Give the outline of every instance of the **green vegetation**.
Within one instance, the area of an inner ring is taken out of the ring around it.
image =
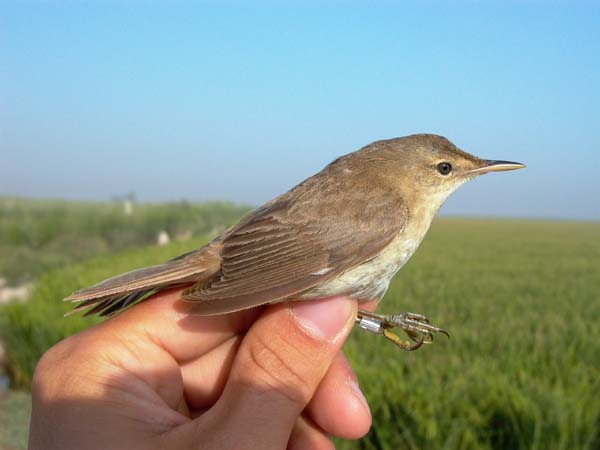
[[[26,392],[12,391],[5,397],[0,397],[0,450],[26,449],[28,437],[28,428],[24,425],[28,423],[31,412],[30,396]]]
[[[339,449],[600,449],[600,262],[600,224],[523,221],[438,219],[420,249],[394,281],[379,310],[394,313],[408,311],[426,314],[434,324],[449,330],[452,339],[438,338],[435,343],[413,353],[403,353],[382,339],[355,329],[346,348],[372,409],[374,426],[367,438],[357,442],[337,441]],[[51,344],[91,323],[78,317],[62,318],[69,306],[59,300],[74,289],[122,271],[163,260],[201,244],[200,240],[101,256],[89,262],[43,275],[29,304],[11,304],[0,309],[0,331],[4,336],[13,374],[21,386],[27,386],[37,358]]]
[[[10,285],[33,280],[46,271],[110,251],[156,243],[158,232],[165,231],[173,238],[214,234],[235,222],[249,207],[217,202],[198,204],[183,202],[157,204],[133,203],[130,214],[126,213],[123,202],[104,203],[55,201],[6,198],[0,198],[0,277],[5,277]]]
[[[452,339],[438,338],[434,344],[413,353],[400,353],[392,345],[358,331],[352,334],[347,350],[371,405],[375,425],[368,437],[359,443],[343,443],[340,449],[600,449],[600,278],[600,224],[461,220],[438,220],[416,255],[395,280],[380,309],[389,312],[411,311],[427,314],[434,323],[450,331]]]

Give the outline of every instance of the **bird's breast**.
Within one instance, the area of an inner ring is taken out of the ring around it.
[[[382,298],[386,291],[392,278],[405,263],[409,260],[420,244],[427,230],[414,229],[409,225],[375,257],[361,264],[346,271],[335,278],[313,288],[303,294],[300,298],[316,298],[337,295],[348,295],[363,301],[376,300]]]

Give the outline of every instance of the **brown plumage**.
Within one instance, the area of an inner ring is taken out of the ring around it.
[[[449,194],[465,181],[480,173],[523,167],[517,163],[482,160],[458,149],[444,137],[432,135],[414,135],[374,143],[335,161],[297,186],[251,213],[206,246],[160,265],[129,272],[73,294],[65,300],[80,302],[76,310],[88,308],[87,314],[111,315],[164,288],[180,285],[191,285],[183,293],[183,298],[195,303],[194,312],[206,315],[226,313],[289,299],[305,299],[342,294],[365,300],[382,298],[393,274],[408,260],[423,238],[435,213]],[[440,174],[440,163],[451,164],[451,174]]]

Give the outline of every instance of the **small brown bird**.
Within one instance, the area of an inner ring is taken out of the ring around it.
[[[344,294],[361,302],[382,299],[392,277],[408,260],[422,241],[435,214],[450,194],[465,182],[481,174],[523,168],[523,164],[513,162],[484,160],[462,151],[443,136],[419,134],[405,137],[378,141],[334,161],[318,173],[254,211],[207,245],[162,264],[125,273],[74,293],[65,300],[79,302],[75,310],[89,308],[86,314],[111,315],[167,287],[190,285],[182,294],[183,299],[193,303],[193,312],[202,315],[223,314],[267,304],[291,300],[308,300]],[[384,335],[405,350],[413,350],[442,330],[431,325],[424,316],[408,313],[385,317],[360,309],[356,322],[363,328]],[[389,330],[394,327],[401,327],[416,344],[403,341]]]

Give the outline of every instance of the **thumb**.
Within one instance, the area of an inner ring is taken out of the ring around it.
[[[285,449],[291,432],[298,418],[310,400],[344,342],[353,324],[356,313],[356,302],[343,296],[329,299],[293,302],[271,307],[256,322],[248,332],[242,342],[233,364],[229,378],[221,397],[210,413],[221,419],[218,428],[223,431],[220,442],[231,440],[235,448],[268,449]],[[244,443],[240,442],[239,436],[243,436]]]

